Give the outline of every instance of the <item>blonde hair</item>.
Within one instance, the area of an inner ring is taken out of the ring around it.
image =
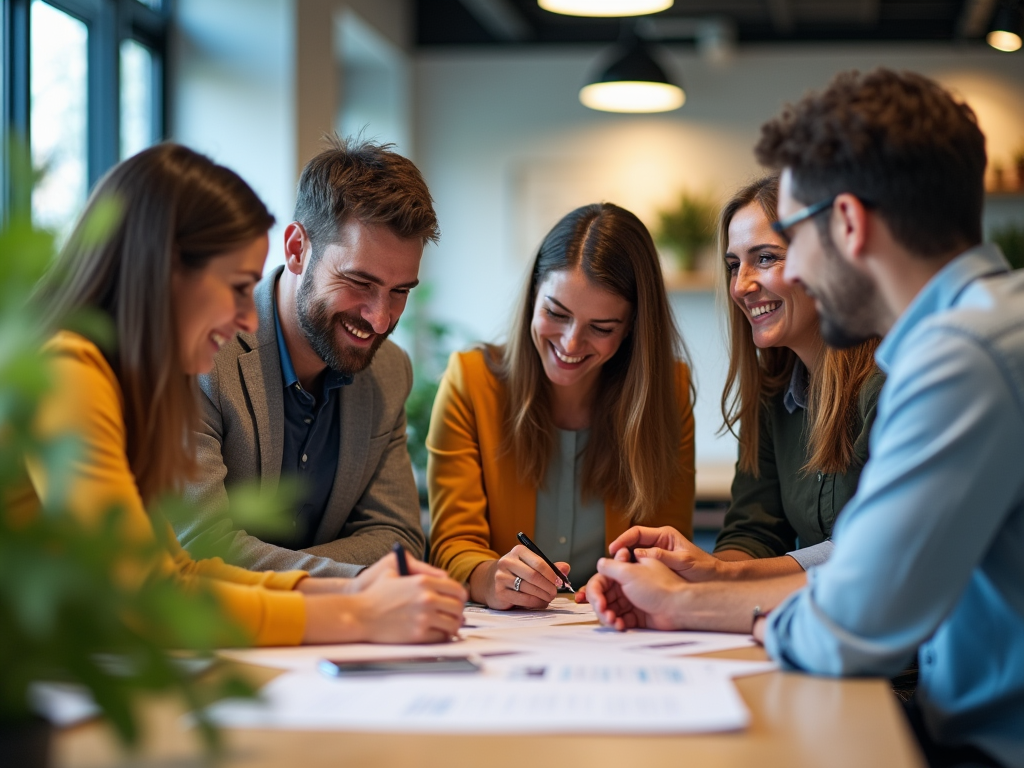
[[[551,388],[531,336],[531,322],[539,286],[551,271],[579,269],[597,285],[629,301],[633,310],[632,326],[615,355],[602,366],[582,472],[583,497],[603,497],[624,508],[631,523],[644,522],[665,498],[678,471],[682,420],[675,363],[687,355],[670,310],[656,250],[648,230],[634,214],[608,202],[581,207],[566,215],[547,235],[539,249],[519,304],[506,346],[488,348],[491,367],[507,386],[506,435],[504,449],[513,453],[521,481],[541,487],[554,449],[555,429],[551,412]],[[692,387],[685,406],[692,409]]]
[[[728,244],[728,228],[736,212],[756,203],[770,222],[777,218],[778,174],[772,174],[758,179],[737,192],[720,213],[717,231],[717,249],[721,260],[719,289],[728,307],[729,322],[730,361],[721,403],[725,429],[739,438],[739,470],[759,476],[758,458],[762,408],[788,386],[798,356],[787,347],[759,349],[754,344],[749,322],[745,314],[729,296],[729,271],[724,259]],[[872,339],[849,349],[837,350],[824,346],[810,375],[807,412],[807,459],[803,472],[844,473],[853,460],[855,442],[859,431],[858,399],[861,388],[877,370],[873,356],[880,340]]]

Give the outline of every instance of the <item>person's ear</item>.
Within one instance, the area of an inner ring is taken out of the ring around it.
[[[298,222],[292,222],[286,227],[284,235],[285,257],[285,268],[296,275],[301,275],[311,249],[308,235],[302,224]]]
[[[835,198],[830,221],[830,232],[832,240],[842,257],[854,266],[862,266],[871,222],[868,210],[860,199],[849,193],[842,193]]]

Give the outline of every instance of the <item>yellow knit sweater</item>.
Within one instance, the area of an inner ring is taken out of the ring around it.
[[[116,376],[97,346],[80,335],[62,331],[49,341],[45,350],[51,356],[55,388],[42,405],[38,423],[43,436],[74,435],[81,441],[82,451],[63,483],[70,511],[88,523],[116,504],[127,512],[128,535],[142,539],[165,535],[170,553],[159,567],[162,575],[187,582],[201,579],[207,582],[226,610],[258,645],[293,645],[301,642],[306,622],[303,595],[292,590],[307,575],[304,571],[276,572],[255,572],[229,565],[218,558],[194,561],[179,545],[169,525],[164,531],[155,531],[145,509],[127,458],[122,392]],[[47,499],[49,485],[41,466],[30,460],[27,465],[29,483],[13,496],[13,508],[36,508]]]

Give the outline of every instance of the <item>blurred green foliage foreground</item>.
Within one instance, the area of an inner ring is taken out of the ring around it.
[[[10,504],[12,491],[25,483],[24,457],[31,456],[41,463],[49,479],[60,480],[79,454],[74,434],[44,441],[33,430],[37,409],[52,385],[48,362],[39,350],[52,329],[43,328],[27,297],[52,258],[53,235],[34,229],[27,215],[13,215],[0,232],[0,724],[9,733],[30,722],[29,687],[36,681],[72,682],[85,687],[122,739],[130,745],[139,741],[137,710],[141,697],[160,692],[177,692],[195,716],[208,748],[217,749],[217,732],[203,716],[202,704],[225,695],[252,696],[250,688],[237,677],[218,675],[216,683],[193,678],[182,662],[182,648],[191,656],[209,656],[215,647],[244,644],[244,637],[202,583],[184,588],[178,581],[156,575],[166,552],[161,534],[146,542],[130,541],[123,533],[123,511],[112,508],[100,524],[86,526],[66,512],[59,487],[41,511],[17,515]],[[248,520],[267,518],[278,505],[248,490],[233,498]],[[169,517],[190,512],[180,500],[168,499],[149,511],[156,531],[162,532]],[[118,221],[117,201],[101,207],[100,221],[87,222],[92,236],[103,238]],[[77,317],[72,322],[111,342],[109,327],[100,317]],[[152,575],[140,586],[127,584],[123,576],[125,562]]]

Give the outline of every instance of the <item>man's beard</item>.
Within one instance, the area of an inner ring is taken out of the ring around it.
[[[327,300],[314,296],[312,274],[308,272],[300,286],[297,296],[297,308],[298,322],[311,347],[330,369],[346,375],[354,375],[369,366],[376,352],[396,326],[392,324],[385,333],[376,335],[370,347],[363,349],[347,346],[338,341],[338,333],[349,333],[345,329],[337,327],[343,322],[362,332],[374,334],[373,327],[360,316],[348,313],[330,313]]]
[[[818,305],[821,336],[827,345],[836,349],[847,349],[858,345],[878,335],[876,328],[877,324],[878,300],[877,289],[870,279],[845,263],[827,232],[821,234],[821,242],[826,255],[826,268],[818,287],[812,289]]]

